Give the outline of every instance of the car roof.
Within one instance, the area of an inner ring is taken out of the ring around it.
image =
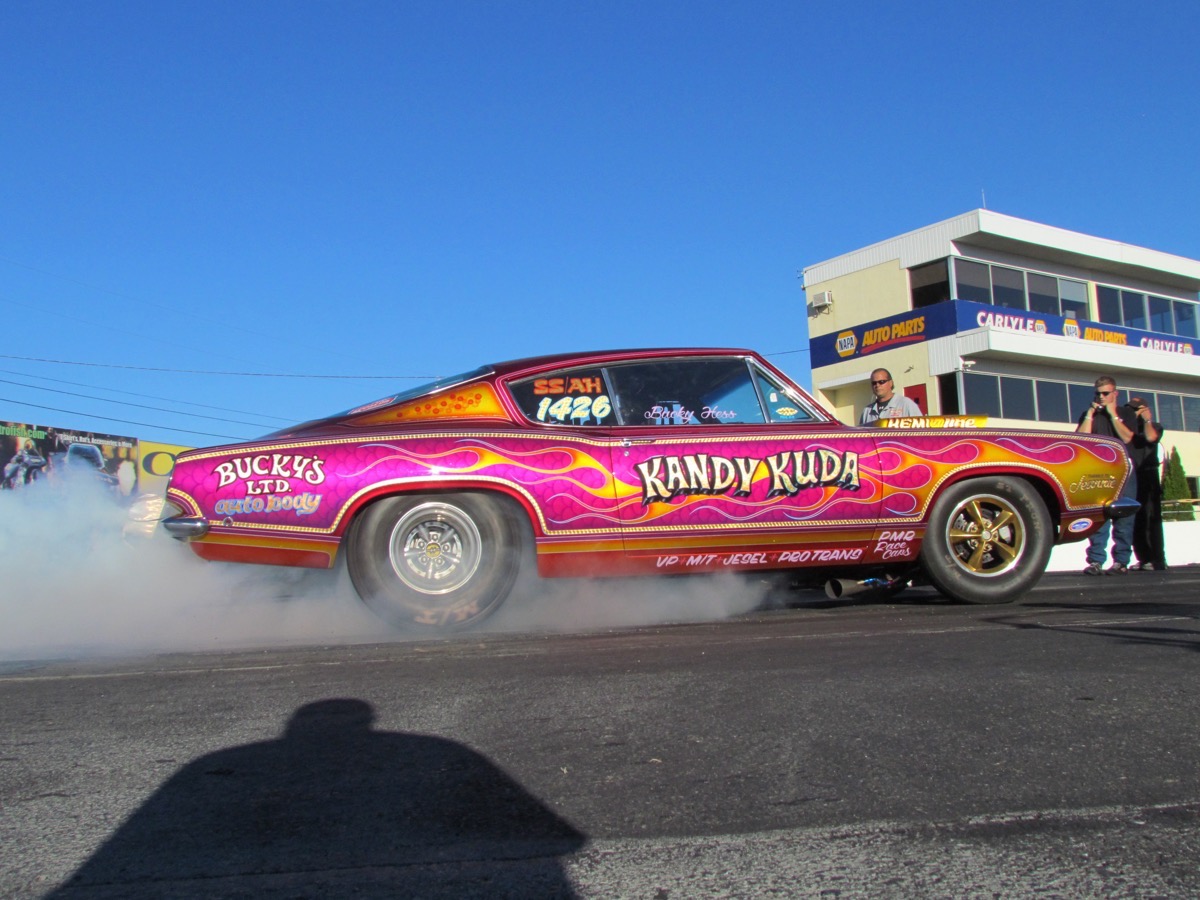
[[[744,356],[759,357],[753,350],[736,348],[677,348],[658,348],[591,351],[536,356],[494,363],[490,366],[496,375],[504,376],[523,371],[551,367],[566,364],[579,365],[686,356]]]

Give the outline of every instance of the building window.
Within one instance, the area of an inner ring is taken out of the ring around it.
[[[1090,319],[1088,300],[1088,291],[1086,283],[1065,279],[1059,279],[1059,291],[1063,316],[1084,320]]]
[[[1095,389],[1094,384],[1080,384],[1068,383],[1067,387],[1069,399],[1070,419],[1072,423],[1076,422],[1094,400]],[[1118,400],[1118,405],[1123,401]]]
[[[1174,317],[1175,329],[1174,333],[1180,336],[1195,338],[1200,337],[1197,330],[1196,304],[1177,300],[1172,302]]]
[[[1183,426],[1181,430],[1189,432],[1194,432],[1200,430],[1200,397],[1187,396],[1183,396]]]
[[[914,310],[953,299],[992,305],[1079,320],[1093,320],[1088,283],[1027,270],[985,263],[960,257],[952,257],[909,269],[911,299]],[[1095,320],[1106,324],[1200,339],[1196,302],[1174,299],[1097,284]]]
[[[987,304],[991,304],[991,282],[987,265],[971,261],[955,258],[954,263],[956,294],[956,299]]]
[[[1121,295],[1122,323],[1126,327],[1141,330],[1149,330],[1146,309],[1146,296],[1142,293],[1122,290]]]
[[[1034,382],[1029,378],[1000,377],[1001,408],[1003,417],[1009,419],[1036,420],[1037,414],[1034,398]]]
[[[1146,396],[1147,401],[1156,407],[1155,419],[1163,425],[1165,429],[1175,431],[1183,431],[1184,425],[1183,402],[1184,398],[1178,395],[1170,394],[1159,394],[1155,396]]]
[[[940,402],[940,414],[945,415],[954,415],[963,414],[964,410],[961,405],[959,399],[958,381],[955,373],[951,372],[938,376],[938,391]]]
[[[998,376],[972,373],[965,373],[963,377],[965,408],[967,413],[973,415],[1001,416],[999,381]]]
[[[1100,322],[1115,325],[1123,325],[1123,320],[1119,290],[1105,286],[1097,286],[1097,299],[1099,318]]]
[[[1172,305],[1169,299],[1150,295],[1147,299],[1149,318],[1149,330],[1170,334],[1175,333],[1172,311]]]
[[[991,266],[993,304],[998,306],[1022,310],[1026,310],[1024,271],[998,266]]]
[[[942,375],[939,380],[943,414],[984,415],[1001,418],[1056,423],[1073,428],[1082,414],[1094,400],[1094,385],[967,372],[963,374],[963,403],[958,403],[957,382],[953,374]],[[1170,393],[1146,391],[1135,387],[1124,387],[1119,390],[1118,405],[1125,404],[1132,396],[1141,396],[1155,411],[1155,420],[1160,422],[1167,431],[1200,431],[1200,397]]]
[[[950,287],[946,260],[942,259],[926,265],[915,267],[909,270],[911,297],[914,310],[950,300]]]
[[[1068,423],[1073,422],[1068,397],[1067,384],[1060,382],[1037,380],[1036,386],[1038,421]]]
[[[1118,325],[1134,329],[1170,334],[1193,338],[1197,337],[1196,304],[1188,301],[1176,300],[1097,284],[1097,294],[1099,321],[1107,324]]]
[[[1057,279],[1046,275],[1031,272],[1027,274],[1029,311],[1049,315],[1060,315],[1059,294]]]

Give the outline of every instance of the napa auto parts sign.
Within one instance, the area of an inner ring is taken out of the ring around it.
[[[949,301],[919,310],[877,320],[850,329],[810,338],[810,346],[813,368],[819,368],[857,357],[866,357],[882,351],[981,328],[1036,334],[1055,335],[1146,350],[1191,355],[1200,352],[1200,340],[1154,333],[1105,324],[1032,313],[966,301]]]

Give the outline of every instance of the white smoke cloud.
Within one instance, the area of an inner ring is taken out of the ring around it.
[[[324,578],[304,579],[300,570],[208,564],[159,529],[144,540],[122,535],[128,512],[99,486],[82,481],[65,488],[38,485],[0,494],[0,660],[100,656],[173,650],[194,650],[387,637],[390,632],[357,603],[349,588],[324,572]]]
[[[400,640],[413,637],[390,629],[359,602],[342,566],[333,572],[207,563],[151,522],[145,539],[128,537],[129,512],[98,485],[80,481],[64,489],[43,484],[0,493],[0,660],[94,657],[158,652]],[[524,579],[501,609],[478,630],[482,632],[579,631],[723,618],[755,609],[766,593],[765,583],[722,575],[707,577],[558,581]]]
[[[646,626],[669,623],[717,620],[749,612],[761,606],[771,587],[767,581],[725,573],[707,575],[582,580],[564,579],[546,580],[526,579],[486,625],[487,630],[499,632],[541,631],[565,632]]]

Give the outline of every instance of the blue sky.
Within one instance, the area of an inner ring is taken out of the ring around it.
[[[0,418],[200,446],[259,434],[487,362],[543,353],[625,346],[740,345],[760,350],[807,387],[811,379],[800,271],[804,266],[981,206],[1069,229],[1200,259],[1198,132],[1200,17],[1187,2],[836,3],[772,2],[450,2],[8,2],[0,7],[0,302],[6,325],[0,351]]]

